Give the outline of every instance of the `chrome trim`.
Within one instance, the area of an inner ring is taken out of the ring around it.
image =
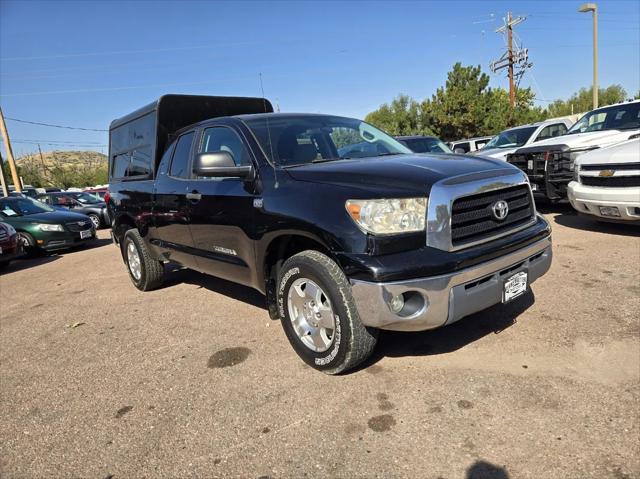
[[[520,170],[509,168],[447,178],[436,183],[432,187],[428,199],[426,225],[426,245],[445,251],[456,251],[494,240],[517,232],[532,226],[536,221],[536,211],[535,204],[527,175]],[[521,226],[493,236],[458,246],[452,246],[451,230],[452,206],[455,200],[465,197],[520,185],[528,185],[533,211],[531,221]]]
[[[380,329],[402,331],[418,331],[432,329],[452,323],[464,317],[501,302],[503,279],[521,271],[527,271],[529,285],[547,272],[552,262],[552,246],[551,235],[543,239],[505,256],[453,273],[431,277],[384,283],[369,282],[351,279],[353,297],[362,323],[367,326]],[[428,306],[417,313],[406,317],[394,314],[388,307],[389,301],[395,296],[412,290],[422,295]],[[499,273],[514,268],[503,276]],[[472,285],[479,280],[483,281],[477,285]]]

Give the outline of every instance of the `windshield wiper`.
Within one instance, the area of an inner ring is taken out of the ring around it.
[[[312,163],[321,163],[326,162],[337,161],[343,159],[348,159],[348,157],[341,157],[339,158],[317,158],[313,160],[312,159]]]

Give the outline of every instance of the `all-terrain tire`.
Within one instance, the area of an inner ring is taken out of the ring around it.
[[[161,286],[163,281],[164,271],[162,263],[154,258],[146,246],[143,239],[136,228],[127,231],[122,242],[122,255],[130,277],[134,285],[142,291],[149,291],[157,288]],[[132,260],[137,252],[138,261]]]
[[[328,374],[339,374],[355,367],[369,357],[373,351],[377,342],[378,330],[364,326],[361,321],[351,291],[351,286],[344,273],[336,263],[326,255],[314,250],[308,250],[297,254],[286,260],[280,271],[277,284],[277,306],[283,328],[291,345],[302,360],[314,368]],[[310,280],[318,286],[329,299],[335,323],[332,342],[326,351],[316,352],[306,345],[295,328],[291,319],[289,309],[289,292],[296,280],[301,281]]]

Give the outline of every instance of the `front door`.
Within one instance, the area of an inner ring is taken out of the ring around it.
[[[253,196],[251,184],[239,178],[195,177],[190,184],[189,212],[193,243],[201,270],[216,276],[246,285],[252,284],[251,269],[249,265],[254,263],[254,251],[251,236],[253,225]],[[251,155],[240,136],[233,128],[223,126],[205,128],[197,148],[198,153],[226,151],[232,155],[237,165],[252,165]]]

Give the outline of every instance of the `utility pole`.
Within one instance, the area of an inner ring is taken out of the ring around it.
[[[491,62],[490,68],[493,73],[505,68],[508,68],[509,92],[510,106],[515,108],[516,100],[516,78],[521,77],[526,69],[532,66],[528,61],[528,49],[524,49],[519,47],[513,38],[513,27],[527,18],[520,16],[513,18],[511,12],[508,12],[503,26],[495,30],[496,33],[506,34],[507,51],[503,54],[499,60]],[[519,71],[515,72],[515,66],[521,67]]]
[[[9,195],[8,189],[7,187],[4,172],[4,164],[1,153],[0,156],[0,181],[2,188],[2,193],[4,197],[10,196]]]
[[[593,83],[592,87],[593,91],[593,109],[598,108],[598,88],[599,90],[598,81],[598,43],[597,20],[597,4],[593,3],[586,3],[581,6],[578,11],[582,13],[592,11],[593,31]]]
[[[22,192],[21,182],[18,174],[12,151],[9,136],[6,127],[4,116],[0,107],[0,132],[2,136],[5,146],[6,153],[10,168],[14,185],[15,191],[19,193]]]
[[[513,108],[515,105],[515,93],[513,61],[513,40],[512,17],[511,12],[507,12],[507,40],[508,68],[509,90],[510,106]]]

